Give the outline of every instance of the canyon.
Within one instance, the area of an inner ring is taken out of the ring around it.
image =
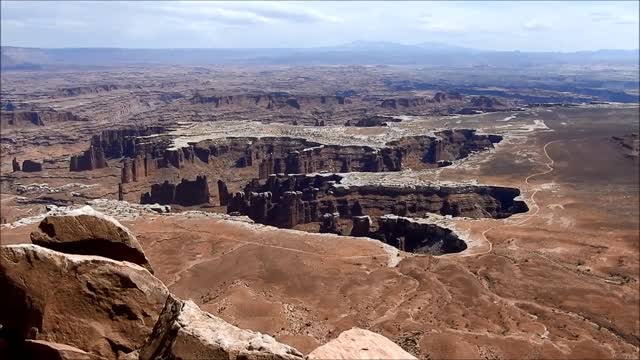
[[[584,68],[427,68],[411,66],[156,66],[3,72],[0,147],[0,239],[2,243],[2,293],[0,319],[0,352],[8,341],[16,354],[72,354],[85,358],[136,359],[194,357],[194,347],[211,357],[309,359],[335,356],[370,358],[635,358],[638,354],[638,211],[637,102],[609,103],[594,93],[629,98],[634,92],[628,67],[604,73]],[[590,91],[557,86],[557,80],[569,73]],[[609,76],[610,82],[586,81]]]

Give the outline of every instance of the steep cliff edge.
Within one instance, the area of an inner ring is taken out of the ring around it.
[[[209,202],[209,188],[206,176],[197,176],[195,180],[191,181],[183,178],[179,184],[173,184],[166,181],[161,184],[153,184],[150,191],[143,194],[140,199],[140,204],[152,204],[157,203],[162,205],[171,204],[176,204],[186,206],[205,204]]]

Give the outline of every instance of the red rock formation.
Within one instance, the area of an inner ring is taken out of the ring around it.
[[[22,166],[22,171],[25,172],[37,172],[42,171],[42,163],[37,162],[30,160],[24,160]]]
[[[454,101],[459,101],[463,100],[462,96],[460,93],[454,92],[438,92],[434,94],[433,99],[434,101],[439,103],[453,100]]]
[[[22,123],[28,123],[40,126],[45,126],[38,112],[32,111],[22,111],[18,112],[2,113],[3,120],[6,124],[11,125],[16,125]]]
[[[12,161],[12,168],[13,172],[17,172],[22,170],[21,169],[19,162],[18,163],[17,158],[14,157]]]
[[[147,157],[143,157],[139,155],[132,159],[128,158],[123,158],[123,166],[121,170],[121,179],[122,183],[128,183],[140,181],[147,177],[153,175],[159,166],[158,163],[162,159],[154,159]]]
[[[424,106],[434,101],[430,98],[424,97],[415,97],[413,98],[402,98],[386,99],[381,102],[380,106],[383,108],[389,108],[393,109],[402,108],[410,108]]]
[[[458,129],[439,132],[434,136],[430,135],[406,137],[389,143],[380,149],[367,146],[351,145],[325,145],[298,138],[280,137],[232,137],[215,141],[207,140],[176,149],[165,147],[170,144],[163,138],[158,138],[158,143],[146,142],[143,149],[140,142],[136,141],[136,156],[124,159],[121,177],[123,183],[140,181],[154,173],[157,168],[173,167],[179,169],[187,168],[198,163],[205,164],[213,169],[226,168],[230,165],[239,168],[251,167],[255,169],[258,178],[265,179],[271,174],[283,173],[288,174],[303,174],[321,172],[368,172],[399,171],[405,166],[412,168],[426,168],[448,165],[450,161],[463,158],[473,151],[481,151],[493,147],[493,143],[500,141],[501,137],[494,135],[478,135],[475,130]]]
[[[82,155],[76,155],[71,157],[70,164],[70,171],[80,171],[93,170],[108,167],[108,163],[107,162],[103,151],[101,147],[95,147],[92,145],[88,150],[84,151]]]
[[[101,134],[92,136],[91,144],[95,147],[101,147],[107,158],[120,158],[124,156],[133,158],[139,155],[147,155],[155,150],[154,146],[147,147],[150,143],[138,138],[153,135],[160,134],[166,131],[165,127],[155,126],[148,127],[115,129],[102,130]],[[160,139],[154,143],[166,145]]]
[[[38,110],[34,111],[2,111],[0,121],[4,125],[13,126],[26,125],[45,126],[45,124],[49,124],[57,122],[80,121],[85,120],[70,112],[62,111],[62,112],[51,110]]]
[[[340,213],[326,213],[321,216],[321,222],[319,232],[322,233],[327,233],[340,234],[340,231],[338,229],[338,221],[340,217]]]
[[[369,127],[384,126],[388,126],[388,123],[393,122],[400,122],[403,120],[388,116],[379,116],[371,116],[360,119],[354,126],[361,127]]]
[[[413,355],[409,354],[400,347],[385,337],[376,333],[366,330],[358,328],[353,328],[349,330],[342,332],[338,337],[319,347],[308,354],[307,359],[310,360],[333,359],[363,359],[413,360],[417,359]]]
[[[117,358],[120,353],[127,353],[141,346],[149,335],[166,301],[168,291],[161,281],[156,278],[145,269],[132,263],[117,261],[97,256],[69,255],[31,244],[2,246],[0,250],[0,304],[0,322],[3,326],[3,330],[19,339],[35,339],[67,344],[90,353],[112,359]]]
[[[411,188],[376,186],[358,186],[342,187],[336,184],[340,182],[341,177],[336,175],[318,175],[314,176],[302,175],[272,175],[265,181],[251,181],[242,192],[236,193],[227,206],[228,213],[237,213],[246,215],[258,222],[286,228],[290,228],[300,224],[323,221],[321,216],[326,213],[332,214],[337,212],[340,218],[349,219],[353,216],[369,215],[380,216],[387,214],[421,217],[429,213],[477,218],[487,217],[503,218],[519,212],[528,211],[523,201],[514,200],[520,193],[518,189],[492,186],[420,186]]]
[[[115,260],[128,261],[143,266],[153,273],[151,266],[135,236],[116,220],[94,210],[88,206],[78,209],[48,216],[39,224],[38,231],[31,232],[31,241],[35,244],[58,251],[72,254],[104,256]]]
[[[87,86],[64,88],[58,89],[57,94],[59,96],[65,96],[65,97],[82,95],[89,94],[94,94],[116,90],[120,88],[118,85],[110,84],[105,84],[107,85]]]
[[[192,301],[183,301],[170,294],[150,337],[140,351],[139,360],[166,359],[239,359],[272,360],[300,360],[304,358],[300,352],[289,346],[279,343],[270,336],[255,332],[238,328],[217,317],[203,311]]]
[[[372,236],[370,232],[372,223],[371,217],[366,215],[361,216],[353,216],[352,219],[353,226],[350,235],[358,237],[367,237]]]
[[[505,105],[497,99],[495,98],[484,96],[477,96],[479,97],[474,97],[470,99],[470,105],[473,107],[478,108],[484,110],[492,109],[496,107],[503,106]]]
[[[351,100],[343,96],[302,95],[293,95],[285,93],[250,94],[228,95],[209,95],[198,91],[190,101],[193,104],[211,104],[217,108],[240,107],[256,107],[270,110],[289,109],[293,109],[297,110],[320,107],[343,105],[351,103]]]
[[[225,182],[219,179],[217,183],[218,187],[218,195],[219,201],[221,206],[226,206],[228,203],[230,199],[230,195]]]
[[[143,194],[140,200],[141,204],[151,204],[156,203],[164,205],[167,204],[178,204],[184,206],[191,206],[209,203],[209,190],[207,180],[207,176],[197,176],[193,182],[183,178],[179,184],[175,185],[166,181],[161,184],[155,184],[151,186],[151,191]]]
[[[106,358],[104,357],[92,354],[69,345],[40,340],[26,340],[17,355],[11,358],[53,360],[106,360]]]
[[[422,222],[418,220],[390,215],[385,215],[377,219],[378,223],[378,231],[370,232],[367,236],[379,239],[403,251],[417,253],[428,253],[434,255],[459,252],[465,250],[467,247],[466,243],[462,240],[450,229],[434,224]]]

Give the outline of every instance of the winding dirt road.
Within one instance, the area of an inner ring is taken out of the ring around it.
[[[529,220],[537,215],[541,207],[535,202],[535,195],[538,193],[539,189],[534,190],[529,199],[529,203],[535,206],[535,211],[524,219],[514,224],[508,223],[508,222],[492,226],[482,232],[482,238],[489,244],[489,248],[486,251],[479,253],[461,254],[462,257],[473,256],[481,256],[492,252],[493,248],[493,244],[486,236],[487,233],[492,230],[509,226],[521,226]],[[533,185],[529,182],[532,178],[548,174],[554,171],[554,167],[553,166],[555,162],[549,155],[547,150],[548,146],[554,143],[560,142],[565,140],[560,139],[547,142],[543,147],[544,154],[549,161],[544,164],[547,168],[547,170],[529,175],[524,180],[524,182],[530,189]]]

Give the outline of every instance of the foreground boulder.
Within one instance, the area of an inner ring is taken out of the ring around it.
[[[341,333],[338,338],[334,339],[312,351],[307,357],[309,360],[316,359],[416,359],[416,358],[385,337],[367,330],[356,328]]]
[[[143,266],[153,273],[151,266],[135,236],[115,219],[96,211],[88,205],[78,209],[61,212],[47,216],[39,225],[39,230],[31,233],[31,241],[35,244],[58,251],[73,254],[102,256],[120,261],[128,261]]]
[[[45,360],[105,360],[105,358],[100,356],[91,354],[77,348],[68,345],[39,340],[26,340],[23,347],[23,352],[21,355],[28,359],[37,360],[41,359]]]
[[[279,343],[270,336],[247,330],[240,329],[206,312],[200,310],[196,304],[189,300],[183,301],[169,294],[163,310],[150,338],[140,351],[140,360],[163,359],[227,359],[231,360],[242,359],[250,360],[303,359],[302,354],[292,347]]]
[[[32,244],[7,245],[0,247],[0,323],[11,340],[34,339],[69,345],[95,355],[113,359],[122,353],[128,353],[140,347],[151,332],[166,301],[168,291],[162,282],[138,265],[95,256],[65,254]]]

